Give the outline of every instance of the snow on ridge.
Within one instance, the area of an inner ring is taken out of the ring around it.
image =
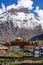
[[[25,27],[23,28],[28,28],[29,30],[29,28],[33,29],[35,27],[39,25],[39,20],[38,22],[35,18],[34,20],[34,17],[29,14],[26,14],[22,12],[18,13],[16,14],[18,15],[12,15],[11,17],[13,21],[14,26],[18,26],[20,28]]]
[[[12,20],[13,23],[15,27],[18,26],[20,28],[33,29],[37,26],[39,25],[39,21],[36,19],[35,19],[34,15],[32,15],[29,13],[19,12],[15,12],[18,14],[16,15],[10,13],[10,12],[6,12],[0,15],[0,22],[1,20],[4,21]],[[2,17],[4,18],[1,18]]]

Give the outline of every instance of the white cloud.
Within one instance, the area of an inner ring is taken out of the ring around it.
[[[0,15],[2,13],[2,9],[0,7]]]
[[[15,8],[16,7],[15,4],[14,4],[7,6],[7,8],[5,9],[10,10],[11,8]]]
[[[4,3],[2,3],[2,12],[5,12],[6,10]]]
[[[2,4],[2,9],[0,9],[0,13],[5,12],[7,10],[8,10],[12,8],[16,8],[22,6],[29,9],[29,10],[33,8],[32,6],[33,2],[34,1],[28,0],[18,0],[18,4],[17,5],[13,4],[10,5],[5,8],[5,6],[2,2],[1,6]]]
[[[33,5],[33,1],[29,0],[18,0],[18,5],[21,6],[31,9],[33,8],[32,5]]]
[[[43,29],[43,10],[41,9],[38,8],[40,7],[36,7],[36,11],[35,9],[34,13],[35,11],[38,15],[40,20],[39,24],[40,23],[42,26]]]
[[[22,6],[29,9],[29,10],[33,8],[32,6],[33,2],[30,0],[18,0],[18,4],[16,5],[14,4],[7,6],[7,10],[11,9],[12,8],[16,8]]]
[[[5,5],[2,3],[1,2],[2,8],[2,10],[0,7],[0,14],[6,11]]]

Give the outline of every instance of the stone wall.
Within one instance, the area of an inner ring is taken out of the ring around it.
[[[21,51],[20,46],[16,45],[18,46],[14,45],[16,46],[11,46],[9,47],[9,51],[14,52],[20,51],[20,49]]]

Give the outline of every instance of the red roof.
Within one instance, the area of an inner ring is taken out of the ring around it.
[[[3,45],[0,45],[0,50],[8,50],[8,47]]]
[[[35,48],[35,46],[31,45],[27,46],[24,46],[24,48]]]

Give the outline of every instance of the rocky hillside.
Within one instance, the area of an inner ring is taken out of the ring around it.
[[[12,25],[5,26],[6,29],[8,31],[8,30],[11,30],[9,32],[10,32],[7,36],[7,39],[8,39],[10,40],[17,37],[20,37],[24,39],[28,39],[29,40],[31,38],[38,35],[42,34],[43,32],[42,32],[42,27],[41,27],[41,24],[39,24],[39,20],[34,15],[31,15],[31,13],[30,14],[27,8],[24,8],[24,7],[19,7],[17,9],[14,9],[13,8],[7,11],[7,12],[4,12],[4,13],[0,14],[0,24],[3,23],[3,25],[2,26],[4,26],[4,23],[8,22],[8,23],[12,23]],[[4,30],[4,27],[3,28],[0,28],[0,31],[2,31],[3,29],[2,38],[3,38],[3,33],[5,32]],[[5,33],[7,34],[8,32]],[[8,29],[7,27],[9,27]],[[4,35],[5,37],[6,35]],[[6,40],[6,38],[4,40]],[[1,37],[0,37],[1,40]],[[12,33],[10,34],[10,33]],[[1,25],[0,25],[1,26]],[[11,35],[11,36],[10,36]],[[8,41],[8,40],[7,40]]]
[[[36,36],[30,39],[31,40],[35,41],[36,40],[43,40],[43,34]]]

